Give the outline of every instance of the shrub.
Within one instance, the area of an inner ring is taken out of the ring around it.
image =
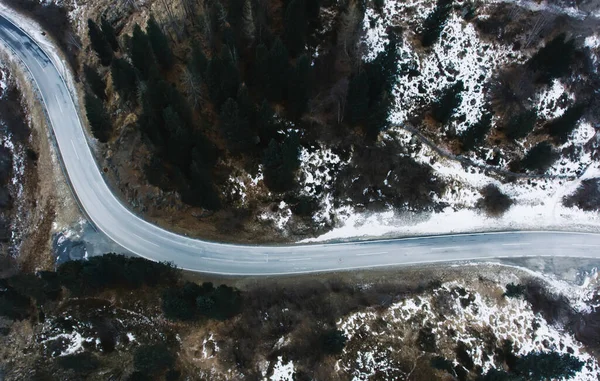
[[[517,362],[515,372],[524,376],[529,380],[534,381],[541,381],[551,379],[568,379],[574,377],[582,368],[585,363],[569,354],[560,354],[556,352],[534,352],[518,358]]]
[[[573,194],[563,197],[563,205],[570,207],[576,206],[581,209],[587,211],[596,211],[600,209],[600,179],[587,179],[582,181],[580,185]]]
[[[425,327],[420,329],[418,335],[417,339],[417,343],[419,347],[422,351],[428,352],[432,352],[432,353],[436,351],[436,339],[435,335],[432,331],[432,327]]]
[[[159,284],[173,284],[179,279],[179,272],[174,266],[168,263],[157,263],[141,258],[124,256],[111,253],[100,256],[93,257],[86,261],[70,261],[60,266],[57,271],[63,285],[76,294],[94,293],[110,288],[118,288],[135,289],[146,285],[153,286]]]
[[[462,97],[461,93],[464,89],[464,85],[462,81],[458,81],[453,85],[445,89],[437,102],[433,105],[432,112],[432,117],[438,122],[444,125],[448,122],[462,101]]]
[[[566,143],[571,133],[577,125],[578,122],[582,117],[585,110],[585,105],[579,104],[569,108],[562,116],[561,116],[549,122],[544,126],[544,130],[553,138],[556,143],[562,144]]]
[[[224,285],[214,288],[212,283],[204,283],[200,286],[194,283],[186,282],[182,287],[172,288],[164,291],[162,304],[163,312],[167,318],[174,320],[193,320],[202,316],[213,319],[222,320],[226,320],[234,316],[240,312],[242,304],[241,294],[237,289]]]
[[[533,109],[519,114],[511,117],[503,129],[506,137],[512,140],[520,139],[525,137],[534,129],[537,118],[537,110]]]
[[[520,297],[524,295],[526,290],[526,286],[512,283],[506,285],[506,291],[503,295],[503,296],[511,298],[515,298]]]
[[[448,17],[452,9],[452,0],[438,0],[435,9],[428,16],[424,22],[423,27],[423,31],[421,35],[421,42],[424,47],[430,47],[437,41],[444,27]]]
[[[491,128],[492,124],[492,114],[486,111],[478,122],[471,126],[460,135],[460,140],[463,151],[470,151],[480,145],[484,141],[485,137]]]
[[[480,192],[483,197],[478,200],[476,204],[478,208],[483,209],[488,215],[495,216],[499,216],[503,214],[510,208],[513,203],[509,196],[503,194],[497,186],[493,184],[488,184]]]
[[[324,352],[328,354],[337,354],[341,353],[346,343],[347,339],[343,332],[334,329],[324,332],[321,337],[322,345]]]
[[[78,373],[86,374],[90,373],[98,368],[100,364],[100,362],[94,355],[89,352],[83,352],[81,353],[75,354],[59,357],[57,360],[58,365],[65,369],[72,370]]]
[[[575,57],[576,49],[574,40],[566,41],[566,35],[562,33],[549,42],[534,55],[527,63],[528,68],[536,72],[538,76],[537,82],[547,84],[551,84],[554,78],[559,78],[567,74],[572,63]]]
[[[155,344],[153,345],[144,345],[139,347],[134,354],[134,366],[137,371],[148,374],[155,374],[172,367],[175,362],[175,357],[173,354],[165,344]]]

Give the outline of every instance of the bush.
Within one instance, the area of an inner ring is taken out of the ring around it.
[[[524,296],[526,290],[526,286],[512,283],[506,285],[506,292],[502,295],[509,298],[515,298],[519,297]]]
[[[444,27],[448,17],[452,9],[452,0],[438,0],[434,11],[428,15],[423,25],[423,31],[421,35],[421,42],[424,47],[430,47],[437,41]]]
[[[57,271],[63,285],[76,294],[96,293],[109,288],[117,288],[136,289],[145,285],[152,286],[159,284],[174,284],[179,278],[179,271],[172,265],[168,263],[158,263],[136,257],[128,257],[111,253],[100,256],[93,257],[86,261],[70,261],[60,266]]]
[[[582,368],[585,363],[569,354],[560,354],[556,352],[534,352],[518,358],[515,371],[518,374],[525,376],[528,380],[535,381],[541,381],[551,379],[568,379],[574,377]]]
[[[90,373],[98,368],[100,364],[100,362],[94,355],[89,352],[83,352],[81,353],[58,357],[57,361],[58,365],[64,369],[72,370],[78,373],[85,374]]]
[[[561,116],[549,122],[544,126],[544,130],[553,138],[556,143],[562,144],[566,143],[571,133],[577,125],[578,122],[582,117],[585,110],[585,105],[579,104],[569,108],[562,116]]]
[[[534,55],[527,63],[529,69],[537,73],[537,82],[550,85],[553,79],[562,77],[569,73],[569,69],[575,57],[576,49],[574,40],[566,41],[566,35],[562,33],[549,42]]]
[[[520,163],[521,168],[528,170],[535,171],[544,172],[556,161],[558,154],[554,150],[551,144],[545,142],[541,142],[529,150],[525,156]]]
[[[240,292],[236,289],[225,285],[221,285],[215,289],[211,283],[204,283],[200,286],[194,283],[186,282],[182,287],[172,288],[164,291],[162,305],[163,312],[167,318],[174,320],[193,320],[202,316],[213,319],[222,320],[226,320],[238,314],[241,309],[242,301]]]
[[[479,146],[484,141],[485,137],[491,128],[492,124],[492,114],[486,111],[478,122],[471,126],[460,135],[460,140],[463,151],[470,151]]]
[[[322,347],[325,353],[330,354],[338,354],[342,352],[345,346],[347,339],[343,332],[334,329],[324,332],[321,337]]]
[[[444,125],[448,122],[462,101],[462,97],[461,93],[464,89],[464,85],[462,81],[458,81],[453,85],[443,90],[442,94],[438,101],[433,105],[432,112],[432,117],[441,124]]]
[[[436,339],[435,335],[432,331],[432,327],[425,327],[420,329],[418,334],[417,341],[418,346],[420,350],[427,352],[431,352],[432,353],[436,351]]]
[[[165,344],[155,344],[153,345],[144,345],[139,347],[134,354],[134,366],[137,371],[151,375],[156,374],[172,367],[175,363],[175,357],[173,354]]]
[[[537,110],[533,109],[511,117],[508,122],[503,129],[506,137],[512,140],[520,139],[525,137],[534,129],[537,118]]]
[[[587,211],[598,211],[600,208],[600,179],[587,179],[582,181],[580,185],[574,193],[563,198],[563,206],[570,207],[576,206],[581,209]]]
[[[503,214],[510,208],[513,203],[509,196],[503,194],[497,186],[493,184],[487,184],[480,192],[483,197],[478,200],[476,204],[478,208],[483,209],[488,215],[495,216],[499,216]]]

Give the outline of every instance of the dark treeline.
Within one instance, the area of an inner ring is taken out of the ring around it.
[[[311,58],[320,24],[319,13],[322,0],[293,0],[282,2],[282,13],[274,12],[266,3],[249,0],[235,0],[224,3],[214,0],[186,9],[187,20],[179,30],[167,31],[158,19],[151,17],[145,26],[136,25],[131,36],[118,36],[106,20],[88,20],[91,47],[98,58],[98,67],[83,67],[88,89],[86,106],[91,129],[100,142],[110,141],[112,128],[102,119],[111,119],[110,111],[100,106],[106,99],[106,73],[110,73],[113,87],[123,104],[138,113],[138,127],[154,150],[154,155],[145,168],[148,182],[163,189],[178,191],[185,203],[215,211],[222,207],[219,188],[224,178],[220,159],[234,160],[249,169],[263,164],[266,185],[275,193],[294,191],[300,148],[312,127],[332,126],[335,134],[347,135],[350,130],[356,130],[372,143],[388,125],[387,119],[394,104],[392,91],[398,76],[397,35],[391,31],[389,45],[371,62],[362,62],[357,46],[361,33],[364,4],[352,1],[343,6],[336,22],[336,35],[318,37],[326,51],[315,59]]]

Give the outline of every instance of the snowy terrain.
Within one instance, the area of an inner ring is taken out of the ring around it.
[[[493,354],[488,353],[493,346],[501,346],[501,341],[509,339],[514,343],[516,355],[522,355],[537,351],[555,351],[561,353],[571,353],[586,364],[573,380],[582,381],[596,380],[600,370],[597,360],[587,353],[572,335],[561,328],[550,325],[542,316],[533,312],[530,304],[521,298],[503,298],[504,286],[510,282],[518,282],[518,277],[497,280],[497,284],[454,282],[445,283],[430,293],[403,300],[380,312],[369,310],[353,314],[339,321],[337,326],[348,336],[348,343],[338,366],[351,374],[354,380],[366,380],[375,374],[384,375],[389,379],[405,378],[406,374],[401,369],[400,359],[413,356],[418,359],[418,354],[411,354],[406,345],[414,340],[418,331],[424,327],[430,328],[437,341],[438,353],[453,362],[457,358],[454,349],[458,342],[466,343],[469,354],[476,366],[481,366],[484,373],[491,368],[499,368],[500,364],[495,363]],[[569,297],[576,309],[589,308],[589,298],[598,293],[596,272],[587,276],[582,286],[575,287],[559,281],[552,282],[550,289]],[[403,355],[399,355],[397,349],[401,346],[405,349]]]
[[[326,168],[342,168],[346,164],[331,156],[326,146],[308,157],[302,156],[304,162],[299,179],[304,186],[322,185],[324,191],[319,197],[322,209],[316,214],[315,222],[329,222],[335,226],[332,230],[316,238],[306,239],[301,242],[322,241],[360,237],[396,236],[518,229],[532,230],[541,229],[600,231],[599,214],[562,206],[562,199],[576,190],[582,180],[600,176],[600,163],[593,161],[591,150],[583,146],[597,135],[592,123],[582,119],[567,143],[555,148],[560,152],[570,152],[557,160],[545,174],[545,178],[518,178],[510,183],[477,167],[465,167],[461,163],[442,157],[429,147],[416,141],[414,135],[402,128],[408,117],[424,105],[432,101],[430,97],[460,79],[465,85],[462,101],[446,130],[463,131],[479,119],[486,100],[486,91],[483,85],[504,65],[524,63],[536,49],[516,50],[497,41],[493,42],[481,38],[473,23],[460,18],[460,11],[453,11],[442,33],[443,44],[438,41],[428,53],[421,50],[415,40],[421,24],[433,8],[433,2],[406,1],[387,1],[382,16],[368,8],[365,20],[367,53],[365,59],[372,59],[387,43],[387,29],[391,25],[404,27],[403,38],[399,48],[401,67],[409,66],[421,73],[417,77],[402,73],[395,91],[396,106],[390,117],[390,122],[395,126],[381,135],[379,145],[394,140],[409,148],[415,161],[432,166],[434,173],[448,184],[446,191],[436,199],[442,210],[434,213],[399,213],[392,208],[378,213],[358,212],[341,200],[334,206],[330,180],[336,176],[335,171],[328,171],[326,176],[317,176]],[[574,96],[560,79],[537,92],[533,101],[538,110],[539,120],[548,120],[561,116],[575,101]],[[507,169],[508,160],[522,157],[534,143],[525,139],[505,152],[490,141],[466,157],[476,164],[485,165],[486,160],[497,154],[501,156],[498,168]],[[501,217],[489,217],[476,208],[481,189],[488,184],[494,184],[513,200],[513,206]],[[593,61],[598,62],[600,38],[595,33],[582,40]],[[433,142],[444,151],[451,152],[441,137]],[[318,169],[308,163],[315,162],[315,156],[320,158]],[[485,7],[481,7],[479,17],[485,18]],[[492,119],[492,129],[496,128],[497,118]]]

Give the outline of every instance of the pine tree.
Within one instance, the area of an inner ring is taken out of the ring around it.
[[[228,147],[231,152],[235,154],[245,152],[253,143],[253,137],[249,125],[248,120],[241,116],[237,102],[232,97],[226,100],[221,109],[220,116],[220,129],[228,144]]]
[[[452,9],[452,0],[438,0],[435,9],[428,16],[424,22],[421,37],[421,42],[424,47],[430,47],[438,40]]]
[[[290,69],[289,82],[287,89],[288,112],[291,117],[298,120],[306,110],[312,85],[312,70],[310,60],[307,55],[303,54],[296,61],[295,65]]]
[[[112,126],[108,115],[101,100],[88,91],[85,95],[86,115],[88,120],[93,134],[101,143],[106,143],[110,138],[112,130]]]
[[[103,66],[109,66],[113,57],[113,53],[111,48],[104,35],[96,23],[92,20],[88,18],[88,33],[93,50],[96,52]]]
[[[253,82],[261,92],[266,93],[266,89],[268,88],[267,84],[269,80],[269,72],[268,63],[269,51],[266,46],[262,42],[256,46],[255,51],[255,55],[253,71]]]
[[[444,125],[448,122],[462,101],[462,97],[461,93],[464,89],[464,85],[462,81],[458,81],[453,85],[443,90],[442,94],[438,101],[434,103],[432,110],[432,117],[441,124]]]
[[[261,146],[266,147],[271,140],[276,138],[278,134],[278,128],[277,124],[275,120],[275,113],[273,109],[267,100],[263,100],[258,110],[257,109],[256,125],[260,140]]]
[[[579,104],[571,107],[565,111],[563,115],[547,123],[544,128],[550,136],[552,136],[557,143],[562,144],[567,142],[570,135],[585,112],[585,104]]]
[[[520,166],[524,169],[533,171],[544,172],[552,165],[559,155],[555,151],[550,143],[546,142],[541,142],[529,150],[525,156],[521,161]]]
[[[534,129],[537,119],[537,109],[531,109],[533,110],[526,111],[520,114],[514,116],[510,118],[508,122],[503,128],[506,137],[512,140],[520,139],[525,137]]]
[[[142,30],[140,26],[136,24],[134,28],[130,43],[130,57],[133,65],[140,73],[142,79],[147,80],[155,68],[155,58],[152,52],[148,37]]]
[[[112,25],[105,19],[107,18],[102,17],[101,20],[101,28],[105,38],[111,47],[114,52],[115,50],[115,52],[119,50],[119,44],[116,35],[116,33]]]
[[[289,54],[287,49],[281,40],[278,37],[274,42],[269,52],[267,60],[268,75],[267,94],[272,101],[282,101],[287,80],[286,76],[287,76],[289,65]]]
[[[209,61],[204,52],[202,48],[199,44],[194,44],[192,51],[190,62],[190,67],[193,73],[201,78],[203,77],[206,72],[208,65]]]
[[[177,112],[170,106],[166,107],[162,112],[165,128],[168,134],[167,153],[170,161],[174,164],[183,169],[189,164],[190,157],[189,157],[193,143],[186,127]]]
[[[286,192],[292,190],[296,183],[295,174],[299,166],[299,140],[296,134],[292,134],[285,139],[281,144],[275,140],[271,140],[267,148],[264,153],[263,160],[264,181],[268,188],[274,192]]]
[[[182,193],[182,200],[186,203],[193,206],[199,206],[209,210],[217,210],[220,208],[221,204],[218,193],[214,188],[212,176],[209,169],[207,168],[201,163],[194,160],[190,166],[190,184],[188,189]]]
[[[219,56],[216,56],[212,58],[208,65],[205,77],[211,99],[216,106],[220,107],[227,98],[232,98],[236,97],[240,82],[240,74],[238,69],[234,62],[229,49],[224,48]]]
[[[201,76],[193,69],[191,65],[187,65],[184,70],[181,78],[185,93],[187,94],[187,98],[193,109],[197,109],[203,100]]]
[[[516,365],[516,373],[523,375],[529,380],[534,381],[541,381],[553,379],[568,379],[574,377],[583,367],[585,363],[577,358],[567,353],[561,354],[554,352],[533,352],[519,358]]]
[[[306,31],[307,27],[306,10],[306,5],[305,0],[290,0],[285,11],[285,38],[286,44],[289,49],[291,55],[294,57],[300,54],[304,51],[306,42]]]
[[[104,80],[96,70],[87,65],[84,65],[84,73],[86,81],[88,85],[92,91],[98,98],[102,100],[106,100],[106,94],[105,92],[106,88],[106,84]]]
[[[153,17],[150,17],[147,24],[146,31],[149,41],[157,61],[162,69],[167,71],[170,70],[174,63],[174,58],[168,38],[163,32],[161,28]]]
[[[242,35],[245,39],[249,41],[253,41],[255,37],[256,28],[255,28],[253,12],[252,7],[252,2],[249,0],[244,0],[243,8],[242,13]]]
[[[134,100],[137,92],[137,80],[135,70],[129,62],[122,58],[116,58],[111,65],[111,74],[113,86],[114,88],[123,99],[130,101]]]
[[[346,121],[351,125],[355,125],[364,123],[368,116],[369,104],[369,84],[367,72],[363,70],[351,78],[349,82],[346,103]]]
[[[388,120],[392,104],[389,96],[385,95],[384,97],[369,107],[368,115],[364,127],[365,134],[367,141],[372,142],[376,140],[380,132],[386,130],[389,126],[389,122]]]
[[[461,134],[460,138],[461,142],[462,150],[467,152],[472,150],[481,144],[490,130],[492,125],[492,114],[489,112],[484,112],[484,113],[478,122],[471,126]]]
[[[550,85],[553,79],[562,77],[569,73],[569,69],[575,58],[576,48],[574,40],[566,41],[566,35],[562,33],[549,42],[542,48],[529,60],[527,64],[529,68],[538,74],[537,82]]]

